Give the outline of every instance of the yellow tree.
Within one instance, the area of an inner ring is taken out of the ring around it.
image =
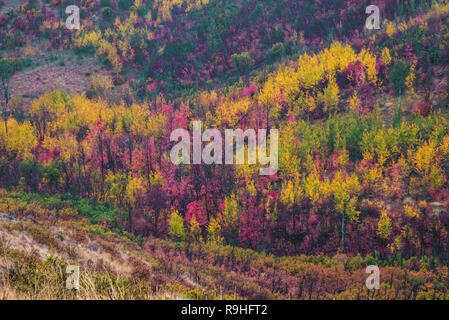
[[[170,218],[169,225],[169,234],[174,240],[175,241],[184,241],[186,237],[183,218],[181,216],[178,211],[174,211],[171,216]]]
[[[344,251],[344,235],[345,217],[348,216],[351,222],[358,221],[358,219],[360,212],[356,210],[357,203],[358,197],[362,189],[357,176],[354,174],[348,177],[347,177],[340,171],[338,171],[335,176],[332,182],[332,186],[334,198],[335,207],[336,211],[342,214],[342,248]]]

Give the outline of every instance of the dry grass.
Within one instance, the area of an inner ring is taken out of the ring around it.
[[[159,277],[155,276],[149,257],[141,253],[136,253],[139,247],[134,244],[119,241],[109,242],[96,235],[86,233],[84,236],[87,241],[78,243],[73,239],[73,235],[83,232],[67,223],[47,228],[42,225],[27,221],[3,221],[0,224],[0,299],[86,299],[90,300],[151,299],[178,299],[182,298],[181,294],[166,289],[168,278],[161,282]],[[68,264],[80,266],[80,289],[76,291],[69,290],[64,286],[67,275],[65,271]]]

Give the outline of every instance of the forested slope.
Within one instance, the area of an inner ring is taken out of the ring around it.
[[[0,16],[0,40],[3,65],[14,66],[13,78],[55,62],[66,73],[68,64],[84,61],[90,66],[97,59],[98,70],[69,69],[78,74],[77,90],[63,87],[36,96],[15,94],[2,112],[4,122],[0,127],[0,184],[3,196],[0,211],[19,218],[50,219],[52,225],[81,226],[89,220],[88,227],[120,234],[127,233],[139,252],[158,252],[184,271],[175,275],[163,268],[164,283],[173,288],[173,279],[182,280],[180,290],[125,293],[130,297],[171,297],[202,288],[201,298],[217,298],[224,294],[247,298],[369,298],[364,287],[364,268],[371,263],[380,265],[385,275],[378,298],[446,298],[449,237],[449,135],[448,102],[449,4],[445,1],[378,1],[382,14],[381,30],[365,30],[367,1],[103,1],[75,1],[81,8],[81,29],[70,31],[64,26],[65,1],[31,1]],[[279,129],[279,170],[272,176],[259,175],[260,165],[174,165],[170,160],[170,133],[179,128],[191,129],[194,120],[201,120],[204,129]],[[7,231],[34,232],[17,222]],[[143,282],[150,280],[151,268]]]

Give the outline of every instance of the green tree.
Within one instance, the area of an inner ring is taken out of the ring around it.
[[[399,110],[401,106],[401,98],[402,90],[405,84],[405,81],[410,71],[410,65],[407,61],[400,60],[399,61],[395,63],[389,77],[389,80],[392,87],[396,92],[398,92],[399,97],[398,108],[398,112],[400,112]]]
[[[233,54],[231,57],[232,62],[234,67],[238,72],[241,75],[249,73],[252,70],[254,66],[254,61],[251,57],[248,52],[244,52],[240,54]]]
[[[2,116],[4,120],[6,134],[8,133],[7,128],[7,121],[9,114],[8,103],[9,105],[10,93],[9,82],[14,73],[14,67],[13,63],[9,60],[5,58],[0,58],[0,78],[2,83],[2,87],[4,100],[4,105],[2,109]]]
[[[32,191],[36,192],[42,177],[42,167],[39,162],[35,157],[31,156],[26,156],[20,164],[19,166],[19,170],[27,185],[31,187]]]
[[[285,53],[285,48],[283,43],[276,43],[267,51],[266,56],[266,61],[268,62],[272,62],[282,57]]]
[[[396,92],[400,93],[405,84],[405,80],[407,77],[409,73],[410,69],[410,65],[407,61],[400,60],[399,61],[395,63],[389,77],[390,82],[392,87]]]
[[[114,16],[114,12],[113,9],[107,6],[102,9],[102,16],[107,19],[109,19],[113,17]]]

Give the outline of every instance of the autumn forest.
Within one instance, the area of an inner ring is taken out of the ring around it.
[[[406,299],[449,299],[449,2],[445,0],[368,1],[286,0],[60,0],[0,1],[0,257],[0,299]],[[175,129],[192,130],[194,121],[201,121],[202,129],[214,128],[223,133],[228,129],[278,129],[278,172],[267,176],[259,173],[262,164],[211,164],[173,164],[169,153],[176,143],[169,137]],[[63,274],[67,265],[81,265],[80,289],[75,291],[66,288]],[[372,264],[380,268],[380,289],[367,290],[365,269]],[[369,15],[364,10],[372,3],[380,9],[380,29],[367,29],[365,22]],[[67,5],[79,6],[80,28],[67,29]]]

